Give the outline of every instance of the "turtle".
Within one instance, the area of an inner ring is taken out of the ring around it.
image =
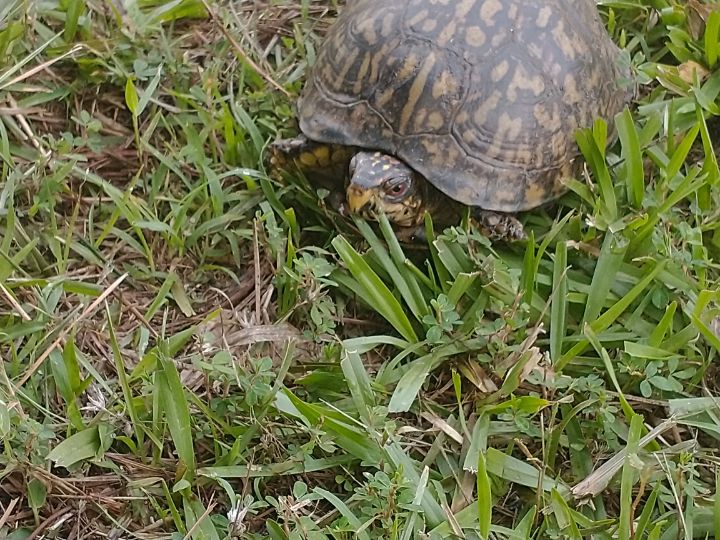
[[[499,238],[517,239],[525,236],[517,215],[555,200],[566,191],[566,180],[578,175],[583,164],[574,134],[600,117],[609,124],[607,145],[614,139],[613,119],[631,100],[634,92],[629,64],[621,61],[621,50],[607,33],[594,0],[355,0],[347,4],[328,31],[296,105],[300,135],[290,139],[280,139],[269,145],[270,164],[282,168],[290,162],[320,181],[344,189],[348,211],[373,220],[382,211],[396,227],[420,229],[426,211],[443,224],[454,222],[466,207],[488,233]]]

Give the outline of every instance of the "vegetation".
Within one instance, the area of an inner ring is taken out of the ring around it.
[[[324,32],[339,9],[333,0],[258,0],[254,2],[7,0],[0,4],[0,306],[0,537],[9,539],[434,538],[557,538],[636,539],[715,538],[720,527],[720,422],[718,353],[720,349],[720,176],[716,154],[720,137],[720,9],[717,2],[693,0],[602,1],[599,8],[613,38],[622,45],[640,85],[636,101],[617,118],[618,141],[606,152],[600,144],[607,128],[602,122],[577,136],[589,167],[558,203],[523,215],[528,241],[491,244],[468,223],[443,231],[426,222],[428,245],[401,245],[385,220],[375,225],[340,216],[325,202],[327,194],[293,171],[274,179],[262,165],[267,142],[296,133],[292,105]]]

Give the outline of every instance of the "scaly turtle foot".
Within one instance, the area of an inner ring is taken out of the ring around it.
[[[523,225],[513,215],[485,210],[477,209],[473,211],[472,216],[477,222],[485,236],[494,241],[515,241],[522,240],[527,238]]]

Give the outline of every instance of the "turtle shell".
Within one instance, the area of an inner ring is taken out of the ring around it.
[[[496,211],[511,212],[531,209],[557,197],[565,190],[563,180],[575,174],[578,152],[575,136],[576,129],[590,126],[597,117],[610,122],[631,98],[628,69],[620,66],[620,51],[609,37],[592,0],[352,0],[329,31],[311,71],[298,106],[300,130],[311,140],[379,150],[399,157],[445,194],[462,203]]]

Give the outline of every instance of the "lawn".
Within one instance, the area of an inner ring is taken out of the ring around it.
[[[325,32],[343,6],[335,0],[268,0],[216,2],[209,0],[1,0],[0,7],[0,539],[6,539],[441,539],[712,539],[720,532],[720,264],[720,68],[720,3],[708,0],[602,0],[597,8],[638,81],[637,97],[615,120],[618,138],[607,150],[599,143],[608,127],[601,121],[576,135],[587,166],[559,201],[520,215],[528,239],[491,242],[467,219],[445,230],[426,217],[426,242],[400,242],[387,221],[371,222],[338,214],[324,189],[294,170],[273,175],[264,165],[268,142],[297,134],[293,107]]]

